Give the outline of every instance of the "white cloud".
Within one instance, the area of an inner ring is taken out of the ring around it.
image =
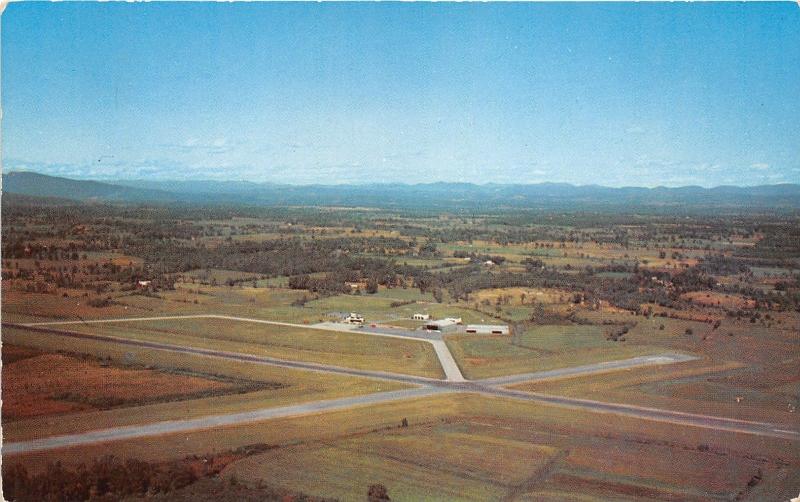
[[[762,170],[764,170],[769,169],[769,165],[770,164],[758,162],[760,163],[754,163],[749,166],[753,169]]]

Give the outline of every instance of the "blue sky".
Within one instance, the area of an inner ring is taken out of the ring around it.
[[[795,2],[774,3],[586,3],[582,4],[390,3],[10,3],[2,17],[3,168],[96,179],[221,179],[300,183],[420,182],[453,181],[514,183],[561,182],[615,186],[746,185],[800,181],[800,9]]]

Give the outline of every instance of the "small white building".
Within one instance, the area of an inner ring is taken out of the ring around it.
[[[344,320],[345,323],[354,324],[363,324],[365,321],[363,316],[357,313],[351,312]]]
[[[430,314],[425,314],[417,313],[412,315],[412,319],[415,320],[419,320],[426,321],[430,319]]]
[[[364,290],[366,287],[366,283],[364,282],[359,282],[347,281],[346,280],[345,285],[350,288],[350,291],[353,292]]]
[[[506,335],[510,334],[510,330],[508,325],[485,325],[471,324],[466,326],[466,333],[475,334],[483,334]]]

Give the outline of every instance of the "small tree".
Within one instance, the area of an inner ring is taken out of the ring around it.
[[[374,484],[369,486],[368,493],[368,502],[376,502],[389,501],[391,500],[388,494],[386,487],[381,484]]]

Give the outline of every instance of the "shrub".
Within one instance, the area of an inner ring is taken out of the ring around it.
[[[368,493],[367,497],[369,502],[376,502],[389,501],[391,500],[388,494],[386,487],[381,484],[374,484],[369,486]]]

